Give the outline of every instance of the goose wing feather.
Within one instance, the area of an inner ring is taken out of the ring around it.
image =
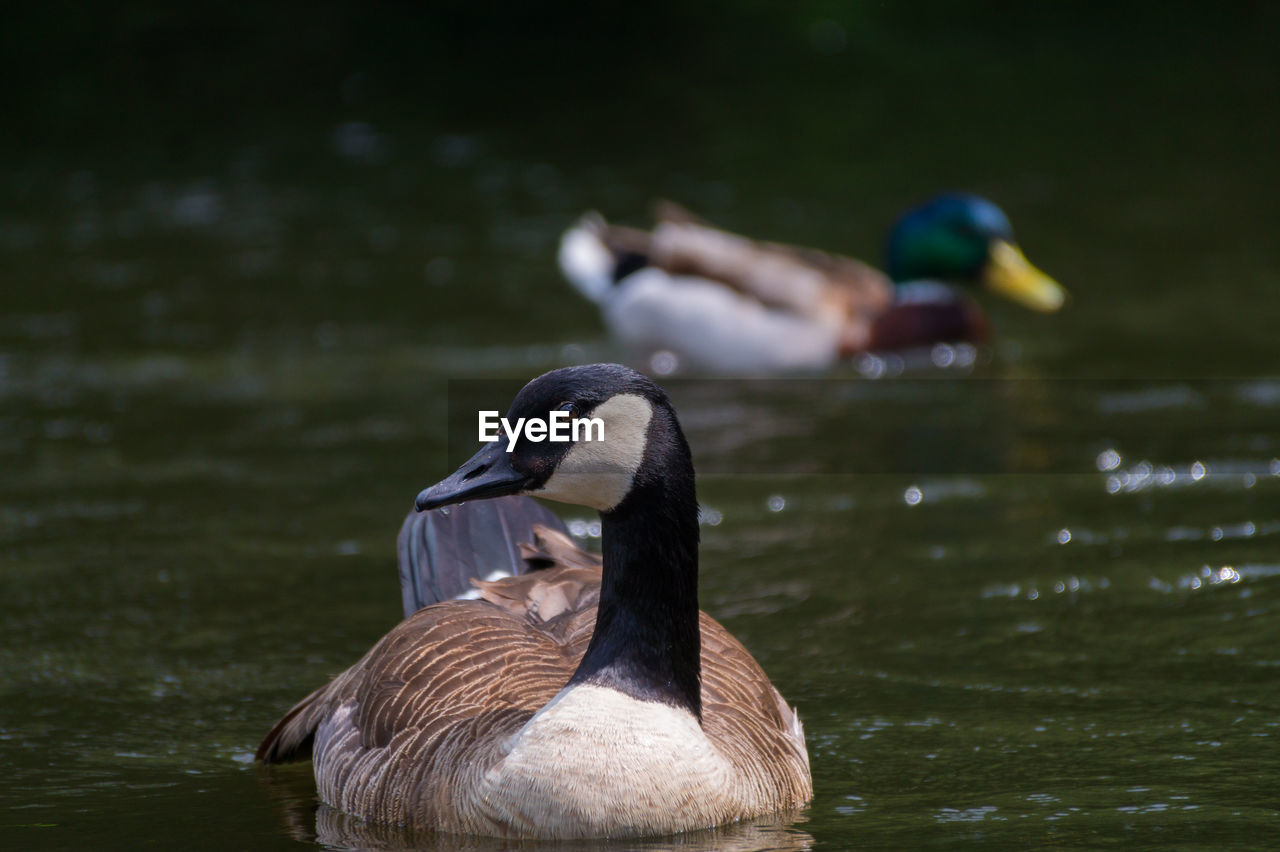
[[[552,511],[536,501],[523,497],[512,496],[473,502],[465,507],[450,507],[430,512],[410,512],[403,524],[397,540],[398,564],[405,617],[429,604],[454,598],[470,590],[472,579],[481,579],[494,573],[519,574],[539,566],[524,559],[521,546],[533,525],[568,536],[565,526]]]
[[[648,248],[651,262],[671,274],[709,278],[771,306],[814,318],[831,313],[846,316],[875,316],[887,309],[893,300],[893,283],[879,270],[855,258],[791,244],[755,240],[718,229],[673,202],[661,201],[654,207],[657,223]]]

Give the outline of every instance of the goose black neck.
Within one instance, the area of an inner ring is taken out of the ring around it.
[[[699,607],[697,597],[698,545],[697,505],[693,470],[687,447],[673,417],[674,435],[651,434],[646,458],[627,497],[615,509],[602,513],[603,576],[595,632],[571,683],[586,683],[610,687],[641,700],[656,701],[687,709],[701,720]],[[653,453],[655,438],[669,438],[656,443],[668,451]]]

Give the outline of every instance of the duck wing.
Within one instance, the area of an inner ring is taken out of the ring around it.
[[[665,201],[656,210],[661,217],[649,238],[646,252],[650,263],[673,275],[684,275],[713,279],[766,305],[819,321],[840,325],[855,319],[872,317],[886,310],[893,300],[892,282],[881,271],[853,258],[781,243],[758,241],[713,227],[677,206]]]

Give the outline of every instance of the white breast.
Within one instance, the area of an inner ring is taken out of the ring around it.
[[[694,827],[719,824],[740,815],[734,797],[733,768],[706,737],[696,718],[688,711],[657,702],[641,701],[606,687],[581,685],[568,687],[542,709],[508,743],[506,756],[490,769],[481,783],[479,805],[498,824],[525,827],[542,836],[629,836],[668,833]]]

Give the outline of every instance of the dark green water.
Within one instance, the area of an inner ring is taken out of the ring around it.
[[[1059,317],[1032,316],[987,300],[1000,339],[975,369],[767,382],[673,382],[670,387],[694,448],[705,507],[702,603],[748,645],[806,721],[817,797],[793,823],[688,838],[684,848],[1027,847],[1258,847],[1280,843],[1280,382],[1276,12],[1269,3],[1202,12],[1156,5],[1018,13],[939,2],[886,8],[802,3],[787,11],[546,9],[499,21],[457,5],[429,11],[169,12],[145,3],[115,17],[54,6],[4,21],[9,131],[0,142],[0,825],[10,848],[264,847],[392,842],[316,809],[309,765],[264,772],[250,762],[256,743],[287,706],[355,659],[399,618],[393,537],[416,491],[446,474],[449,380],[529,377],[563,363],[615,358],[593,310],[561,283],[552,260],[559,231],[586,207],[639,222],[650,197],[668,195],[737,230],[877,257],[883,228],[899,208],[942,187],[978,190],[1006,207],[1031,258],[1071,288],[1075,302]]]

